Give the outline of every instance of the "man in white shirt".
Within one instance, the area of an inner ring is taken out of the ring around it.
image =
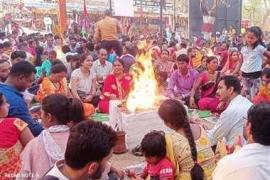
[[[219,161],[217,166],[213,174],[213,180],[270,180],[270,137],[270,104],[260,104],[250,108],[244,130],[245,131],[244,135],[248,143],[238,151],[230,155],[225,156],[224,158]]]
[[[52,34],[48,34],[46,37],[46,44],[45,51],[50,52],[54,50],[55,50],[54,41],[53,35]]]
[[[111,73],[113,68],[112,67],[112,62],[111,64],[108,60],[107,62],[107,53],[106,49],[103,49],[103,48],[99,50],[99,59],[94,62],[93,65],[92,69],[97,76],[97,80],[99,83],[103,83],[107,75]]]
[[[55,163],[54,167],[42,178],[45,179],[49,177],[47,176],[58,178],[59,180],[78,179],[82,180],[95,179],[101,179],[102,172],[104,171],[107,164],[112,155],[112,150],[116,143],[117,137],[115,132],[108,126],[98,122],[90,121],[83,121],[78,124],[72,128],[67,144],[65,155],[65,160],[59,161]]]
[[[46,32],[50,33],[52,29],[51,30],[52,23],[52,19],[48,16],[47,15],[44,17],[44,21]]]
[[[240,81],[237,77],[231,76],[225,76],[221,78],[221,79],[218,85],[217,93],[222,101],[228,104],[227,108],[221,113],[220,117],[217,122],[213,129],[209,130],[207,133],[212,145],[213,146],[217,144],[219,140],[225,138],[228,145],[233,145],[237,137],[242,137],[243,133],[243,128],[244,122],[247,116],[247,113],[252,104],[248,99],[240,95],[241,89]]]

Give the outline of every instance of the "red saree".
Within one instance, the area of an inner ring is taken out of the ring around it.
[[[121,100],[125,98],[128,94],[131,86],[132,81],[132,77],[130,75],[126,74],[120,79],[118,81],[114,74],[109,74],[111,75],[108,75],[104,82],[103,90],[101,95],[100,97],[99,108],[100,112],[105,113],[109,113],[109,106],[110,96],[116,96],[116,98]]]
[[[0,179],[4,179],[6,180],[10,179],[14,179],[15,176],[19,171],[21,167],[20,153],[21,153],[23,148],[20,142],[20,135],[23,130],[27,127],[27,124],[23,121],[19,119],[13,118],[5,118],[0,121]]]
[[[216,81],[210,81],[208,76],[206,72],[205,72],[201,74],[199,78],[201,78],[202,82],[201,93],[201,97],[198,103],[199,109],[202,110],[209,110],[212,112],[217,112],[218,110],[217,108],[220,102],[216,95],[215,96],[217,88],[216,82],[217,84],[218,82],[218,80],[216,78]],[[217,78],[219,78],[219,74],[218,76]]]

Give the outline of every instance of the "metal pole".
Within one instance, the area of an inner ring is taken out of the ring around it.
[[[228,22],[227,15],[228,11],[227,13],[228,7],[226,3],[225,7],[226,5],[225,12],[225,27],[227,31],[228,27],[227,28],[228,24],[227,20]]]
[[[142,29],[143,14],[143,0],[141,0],[140,3],[140,9],[141,7],[140,12],[140,25]]]
[[[187,33],[188,31],[187,36],[187,38],[191,39],[191,35],[190,37],[191,33],[190,24],[190,7],[191,3],[190,5],[190,0],[188,0],[188,14],[187,12],[188,16],[188,26]]]
[[[241,33],[241,29],[242,27],[241,28],[242,16],[242,10],[243,6],[242,8],[243,4],[243,0],[240,0],[240,16],[239,29],[239,34]]]
[[[160,35],[162,39],[163,37],[163,21],[162,23],[163,19],[163,4],[164,0],[160,0]]]
[[[112,0],[109,0],[109,8],[112,13]]]
[[[174,22],[174,32],[176,32],[176,0],[174,0],[174,18],[173,16]]]

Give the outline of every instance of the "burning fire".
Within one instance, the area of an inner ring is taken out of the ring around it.
[[[129,111],[133,112],[137,110],[142,110],[150,109],[154,108],[158,100],[158,85],[156,80],[153,66],[152,62],[151,51],[146,51],[148,52],[143,53],[137,57],[137,62],[132,72],[134,86],[132,90],[129,94],[127,99],[126,106]],[[137,46],[141,50],[143,46],[145,49],[147,44],[143,43]]]

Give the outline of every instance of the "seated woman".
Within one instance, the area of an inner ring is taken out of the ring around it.
[[[41,116],[42,122],[45,128],[40,135],[29,142],[21,154],[22,163],[22,167],[19,175],[20,179],[30,179],[31,175],[35,175],[34,179],[39,179],[53,166],[56,161],[64,159],[64,154],[66,147],[70,129],[68,125],[71,123],[75,124],[83,120],[84,120],[84,114],[82,104],[75,99],[71,99],[61,94],[53,94],[48,96],[43,99],[42,104]]]
[[[71,88],[71,92],[74,98],[82,99],[80,100],[85,103],[90,103],[97,107],[98,102],[98,99],[96,95],[96,76],[94,72],[91,68],[93,63],[93,59],[91,55],[85,54],[80,57],[80,68],[77,69],[72,72],[71,77],[71,84],[70,82]]]
[[[1,92],[0,95],[0,175],[16,175],[19,171],[21,167],[20,154],[21,153],[23,149],[30,140],[34,138],[26,123],[23,121],[19,119],[13,118],[6,118],[8,114],[9,109],[9,105],[6,100],[3,94]],[[3,179],[15,179],[12,177],[6,177],[2,176]]]
[[[159,89],[161,93],[165,93],[165,89],[167,88],[167,79],[169,78],[173,71],[173,67],[174,63],[171,61],[169,61],[169,51],[165,49],[163,49],[161,54],[161,58],[155,61],[154,62],[154,66],[156,77],[158,81],[159,87]]]
[[[265,68],[262,73],[262,79],[261,77],[262,84],[259,89],[259,91],[257,95],[253,98],[253,103],[255,104],[264,103],[262,102],[270,103],[270,68]]]
[[[169,51],[164,49],[161,54],[161,58],[155,61],[154,60],[154,65],[156,72],[166,72],[167,76],[168,77],[169,77],[173,70],[173,65],[174,65],[172,61],[169,61]]]
[[[67,64],[66,64],[68,75],[68,80],[70,80],[72,72],[77,69],[80,68],[80,56],[75,53],[74,53],[70,55],[67,55],[66,58]]]
[[[222,74],[227,75],[233,75],[238,76],[239,74],[240,69],[242,62],[241,64],[242,59],[240,54],[237,49],[236,50],[232,50],[229,56],[228,60],[225,65],[221,71]]]
[[[201,64],[196,70],[200,73],[201,73],[207,70],[206,62],[208,58],[208,56],[202,56],[201,63]]]
[[[190,106],[193,108],[197,108],[197,106],[195,102],[195,93],[196,93],[200,90],[199,98],[200,96],[200,98],[198,102],[199,109],[204,110],[209,110],[213,112],[218,112],[222,106],[219,100],[216,96],[217,87],[219,80],[220,76],[220,72],[217,71],[218,65],[218,59],[213,56],[209,56],[207,60],[207,71],[204,72],[200,74],[198,79],[195,82],[191,91],[190,100]]]
[[[57,59],[57,55],[56,51],[52,50],[54,51],[47,52],[43,52],[42,57],[43,55],[43,60],[41,66],[36,68],[37,72],[36,75],[36,79],[45,77],[49,76],[51,72],[51,68],[53,64],[56,64],[54,63],[58,61],[62,62],[61,61]]]
[[[213,150],[212,152],[211,144],[204,129],[198,124],[190,123],[188,118],[187,113],[183,105],[177,100],[170,99],[164,101],[159,108],[158,113],[161,118],[164,122],[166,126],[173,130],[173,132],[166,135],[166,144],[167,156],[174,164],[176,168],[176,180],[207,179],[212,179],[211,175],[215,167],[215,158]]]
[[[130,72],[130,68],[135,62],[136,50],[135,46],[133,46],[131,42],[125,42],[125,45],[123,47],[123,55],[119,58],[123,60],[124,64],[124,71],[125,73],[129,73]]]
[[[129,74],[125,74],[123,65],[124,63],[120,58],[113,63],[113,73],[108,75],[105,80],[102,93],[100,97],[99,108],[100,112],[105,113],[109,113],[109,101],[111,100],[115,100],[117,99],[122,100],[126,98],[131,87],[132,79],[132,78]]]
[[[36,101],[40,102],[47,96],[51,94],[57,94],[55,93],[66,95],[66,96],[68,95],[67,80],[66,81],[67,74],[67,70],[64,64],[60,63],[53,65],[51,69],[51,73],[49,77],[44,77],[38,91],[36,96],[35,97]]]

